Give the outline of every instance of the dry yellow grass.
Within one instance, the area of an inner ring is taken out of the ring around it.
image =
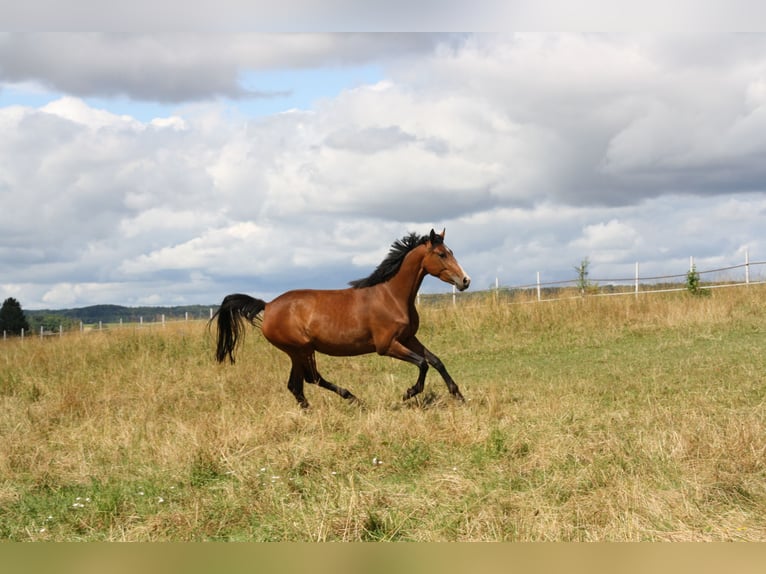
[[[361,407],[311,385],[306,390],[312,409],[303,413],[286,388],[289,361],[254,332],[247,338],[234,367],[213,363],[213,342],[203,322],[120,328],[43,340],[4,341],[0,351],[0,537],[15,540],[766,540],[766,418],[763,350],[766,345],[766,289],[754,287],[716,291],[711,297],[694,298],[684,293],[541,303],[494,303],[492,299],[423,308],[421,339],[444,360],[468,400],[466,404],[454,403],[438,375],[430,373],[422,399],[403,404],[399,398],[417,376],[414,367],[382,357],[319,358],[323,375],[349,388],[364,401]]]

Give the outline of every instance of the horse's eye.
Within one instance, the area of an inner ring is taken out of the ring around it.
[[[443,252],[438,252],[437,255],[441,258],[443,259],[446,258],[446,254]]]

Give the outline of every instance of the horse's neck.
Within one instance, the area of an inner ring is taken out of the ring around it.
[[[418,246],[407,254],[398,272],[388,283],[392,292],[397,299],[413,303],[420,287],[425,276],[425,272],[422,267],[423,259],[425,255],[425,246]]]

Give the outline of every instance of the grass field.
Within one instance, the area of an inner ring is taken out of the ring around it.
[[[415,367],[377,356],[319,359],[320,371],[364,400],[361,407],[311,385],[306,390],[311,409],[302,412],[286,387],[289,362],[253,330],[233,366],[215,364],[212,338],[201,321],[140,328],[126,327],[59,338],[0,341],[0,539],[20,541],[51,540],[435,541],[766,540],[766,288],[717,289],[710,297],[693,297],[686,293],[522,304],[496,304],[491,300],[422,309],[421,338],[444,361],[468,401],[463,405],[452,400],[438,374],[431,370],[421,399],[403,403],[400,397],[416,378]]]

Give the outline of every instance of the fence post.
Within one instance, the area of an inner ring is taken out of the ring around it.
[[[24,338],[25,332],[24,328],[21,328],[21,340],[23,341]]]
[[[452,298],[453,306],[457,305],[456,304],[456,288],[453,284],[452,289]]]
[[[41,324],[40,331],[40,339],[42,340],[44,336],[44,328]]]
[[[165,314],[163,314],[161,315],[162,327],[165,327]]]
[[[747,286],[748,284],[749,287],[750,281],[750,271],[749,252],[749,248],[746,248],[745,255],[745,280]]]
[[[537,287],[536,285],[537,297],[537,301],[540,302],[541,300],[541,291],[540,276],[540,272],[538,271],[536,275],[536,279]]]
[[[639,293],[639,262],[635,262],[635,296],[638,297]]]
[[[59,337],[62,337],[63,335],[63,326],[61,323],[59,326]]]

